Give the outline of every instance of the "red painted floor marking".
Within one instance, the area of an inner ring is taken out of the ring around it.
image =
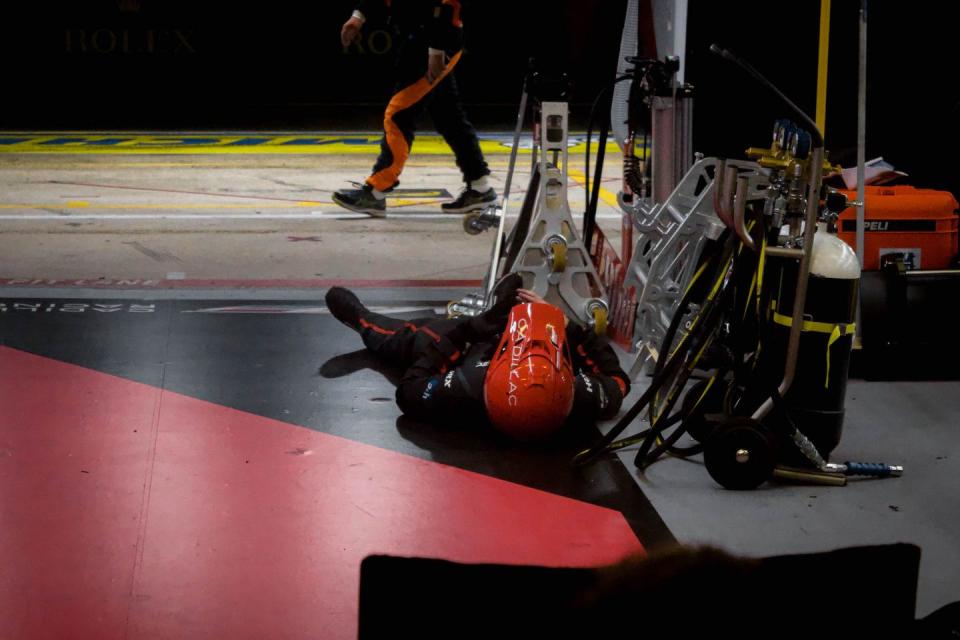
[[[476,287],[482,286],[482,281],[474,279],[283,279],[188,279],[178,280],[133,278],[93,279],[8,278],[0,278],[0,287],[25,288],[79,288],[137,290],[213,288],[218,289],[320,289],[335,286],[362,288]]]
[[[356,636],[356,611],[360,560],[370,553],[437,557],[460,561],[586,566],[611,562],[642,549],[621,513],[607,509],[168,392],[162,392],[152,470],[150,424],[159,389],[0,346],[0,481],[5,515],[0,534],[0,567],[14,567],[0,573],[0,637],[118,637],[125,628],[129,637],[252,638],[351,638]],[[135,561],[139,521],[144,523],[141,562]]]
[[[118,638],[124,635],[133,581],[144,495],[153,441],[152,426],[161,391],[139,384],[135,390],[122,380],[0,347],[0,638]]]

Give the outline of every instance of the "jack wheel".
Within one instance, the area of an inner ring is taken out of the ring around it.
[[[564,271],[567,264],[567,245],[563,242],[554,242],[549,245],[552,250],[550,255],[551,265],[551,272],[558,273]]]
[[[481,214],[475,212],[464,216],[462,224],[465,232],[470,235],[479,235],[486,229],[480,221]]]
[[[593,329],[597,336],[602,336],[606,334],[608,327],[608,310],[599,305],[592,310],[593,324]]]
[[[776,461],[776,442],[771,432],[762,424],[750,418],[738,417],[721,424],[708,439],[704,448],[704,463],[711,477],[722,486],[728,489],[739,490],[755,489],[772,477]]]

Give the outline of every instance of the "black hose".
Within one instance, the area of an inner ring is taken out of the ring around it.
[[[599,146],[597,154],[596,173],[592,185],[592,192],[589,196],[588,209],[584,216],[583,229],[583,239],[585,246],[589,249],[592,245],[592,240],[594,229],[596,225],[596,213],[601,185],[602,170],[605,157],[605,153],[609,129],[610,129],[610,121],[609,114],[605,120],[605,125],[599,139]]]
[[[779,98],[802,120],[814,139],[813,147],[823,147],[823,137],[816,124],[809,116],[750,64],[735,55],[728,50],[722,48],[715,44],[711,44],[709,51],[739,66],[762,85],[771,91]]]
[[[505,258],[501,272],[505,274],[512,271],[528,233],[535,203],[538,195],[541,178],[539,166],[535,164],[518,218],[510,234],[510,241],[505,249]]]
[[[681,343],[675,353],[695,353],[693,360],[688,363],[685,356],[684,361],[687,366],[679,369],[679,377],[673,379],[667,378],[671,387],[667,402],[659,415],[655,414],[651,403],[650,429],[635,458],[635,465],[642,469],[653,463],[665,452],[692,455],[698,452],[695,446],[687,450],[672,447],[686,431],[682,424],[654,448],[654,443],[663,436],[664,431],[678,421],[670,413],[680,397],[680,392],[691,376],[702,353],[713,339],[730,295],[729,288],[725,288],[717,298],[704,300],[696,326],[692,328],[689,338]],[[676,334],[695,295],[699,294],[700,288],[691,283],[681,300],[660,346],[660,355],[654,369],[655,378],[667,368],[664,363],[674,359],[671,351]],[[716,249],[700,263],[704,265],[704,272],[713,274],[708,282],[714,283],[725,276],[736,244],[736,237],[727,230],[721,244],[715,245]],[[662,388],[654,394],[653,402]]]
[[[606,451],[609,444],[613,442],[620,433],[635,420],[640,413],[649,403],[660,386],[683,362],[686,350],[682,345],[659,374],[654,376],[649,386],[641,396],[620,420],[593,446],[575,456],[571,462],[572,466],[584,466]]]
[[[632,74],[618,77],[599,92],[593,102],[588,121],[585,156],[585,181],[584,188],[587,195],[587,200],[582,231],[585,246],[589,249],[592,237],[599,197],[599,190],[592,186],[598,181],[602,171],[606,142],[606,137],[611,124],[610,119],[610,106],[605,107],[605,114],[603,138],[598,156],[595,181],[591,184],[590,173],[590,156],[592,133],[596,118],[596,111],[601,99],[619,83],[633,78]],[[591,192],[596,192],[595,196],[591,197]]]
[[[619,83],[633,78],[633,74],[628,74],[617,78],[600,90],[591,106],[590,115],[588,120],[588,124],[586,141],[585,172],[586,180],[589,181],[590,172],[590,150],[593,127],[596,120],[596,110],[600,101],[606,93],[610,92]],[[610,107],[605,109],[607,117],[606,122],[609,128],[609,115]],[[589,182],[585,186],[588,191],[590,186]]]
[[[686,340],[671,355],[661,351],[661,356],[649,386],[622,418],[595,445],[575,456],[571,464],[575,466],[582,466],[590,462],[598,456],[608,450],[608,447],[624,429],[632,423],[661,389],[665,382],[669,381],[685,362],[687,354],[690,350],[694,341]],[[657,425],[653,425],[646,436],[650,442],[658,436]],[[717,305],[713,305],[708,309],[702,310],[712,320]],[[727,240],[722,247],[733,247],[732,234],[728,233]],[[660,427],[661,431],[672,423],[667,418]],[[730,255],[725,252],[718,252],[718,255]],[[722,264],[728,264],[725,259]],[[647,450],[652,445],[647,444]]]
[[[640,448],[635,459],[635,465],[642,469],[656,461],[661,455],[669,450],[686,431],[682,424],[654,448],[653,444],[660,438],[673,421],[669,415],[680,396],[679,391],[683,389],[695,368],[700,356],[713,340],[721,321],[731,294],[729,288],[725,288],[720,296],[704,303],[705,309],[700,312],[706,314],[693,330],[691,336],[677,349],[694,354],[692,361],[683,360],[687,366],[680,369],[679,376],[673,382],[671,391],[661,417],[652,422],[650,432]],[[727,252],[723,254],[729,256]]]
[[[655,438],[660,437],[667,428],[676,422],[676,415],[668,416],[679,397],[679,391],[686,383],[692,368],[672,384],[677,390],[668,402],[661,415],[655,417],[651,409],[651,432],[637,456],[636,463],[638,467],[645,467],[657,460],[662,454],[668,452],[679,457],[685,457],[702,452],[703,445],[699,444],[688,447],[677,447],[673,446],[687,430],[684,423],[654,449],[650,449]],[[742,322],[738,322],[740,308],[748,309],[754,306],[754,297],[743,296],[741,288],[746,283],[740,281],[735,274],[744,269],[749,269],[754,256],[751,252],[743,252],[741,247],[739,256],[733,256],[736,240],[731,233],[723,245],[725,250],[710,257],[711,262],[718,254],[724,257],[723,264],[729,264],[729,259],[733,259],[733,272],[721,296],[714,304],[714,310],[733,309],[732,334],[736,335],[743,330]],[[668,353],[671,348],[685,309],[694,293],[694,287],[687,291],[670,326],[661,346],[661,352]],[[731,369],[721,367],[714,377],[722,380]],[[734,355],[734,369],[742,358],[742,351],[738,350]],[[709,326],[713,320],[703,320],[699,327]],[[723,274],[715,273],[714,282]],[[693,349],[703,348],[699,345]],[[707,333],[707,339],[712,335]],[[694,335],[689,340],[694,341]],[[680,416],[685,420],[687,416]]]
[[[683,295],[660,346],[661,355],[668,354],[681,324],[684,318],[686,309],[693,301],[694,296],[699,294],[700,290],[698,283],[691,283]],[[721,264],[726,265],[728,261],[733,248],[732,235],[729,230],[725,230],[721,240],[711,246],[709,243],[705,250],[713,249],[713,252],[701,258],[701,264],[705,264],[703,273],[714,273]],[[663,358],[659,358],[655,364],[654,374],[658,373],[662,366]]]

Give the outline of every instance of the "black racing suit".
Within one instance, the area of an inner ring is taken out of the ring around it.
[[[426,107],[437,130],[452,149],[465,182],[477,180],[490,173],[481,151],[475,129],[466,117],[452,71],[461,57],[463,39],[460,0],[362,0],[357,10],[371,18],[386,14],[388,4],[390,21],[396,32],[396,47],[395,88],[384,115],[384,135],[381,141],[381,152],[366,183],[381,191],[386,191],[397,183],[413,143],[417,117]],[[430,84],[426,79],[428,49],[443,51],[449,56],[442,78]]]
[[[455,420],[461,422],[485,417],[483,387],[490,359],[498,344],[502,328],[477,331],[468,318],[401,320],[366,311],[360,319],[360,333],[367,348],[387,361],[406,368],[396,392],[396,402],[405,415],[427,421]],[[616,415],[629,388],[629,379],[620,366],[616,354],[605,340],[571,321],[566,330],[575,377],[573,407],[567,422],[579,423],[611,418]]]

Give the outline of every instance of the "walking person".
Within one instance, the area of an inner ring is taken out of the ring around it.
[[[345,48],[358,39],[362,28],[368,18],[387,16],[398,35],[394,92],[385,110],[380,153],[370,175],[354,189],[342,189],[334,193],[333,200],[342,207],[377,217],[386,216],[385,195],[396,187],[413,144],[417,118],[424,109],[429,113],[437,130],[452,149],[466,185],[458,198],[441,206],[445,213],[463,213],[485,208],[496,202],[497,194],[487,180],[490,172],[481,150],[475,129],[464,113],[453,71],[463,54],[463,29],[460,0],[361,0],[360,4],[341,28],[341,42]]]

